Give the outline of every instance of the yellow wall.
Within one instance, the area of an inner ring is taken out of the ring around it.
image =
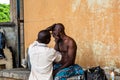
[[[29,45],[31,43],[35,40],[39,31],[46,28],[51,25],[59,22],[64,24],[65,26],[67,36],[68,35],[75,39],[76,42],[78,47],[77,53],[77,57],[76,62],[77,63],[84,67],[91,66],[101,65],[102,66],[113,66],[120,67],[120,0],[24,0],[24,17],[25,23],[24,27],[25,35],[25,47],[26,49]],[[49,46],[53,46],[54,44],[53,38]]]

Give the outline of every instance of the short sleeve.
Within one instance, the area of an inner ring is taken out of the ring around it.
[[[59,62],[62,58],[62,57],[61,53],[52,48],[50,50],[50,55],[49,53],[50,57],[49,55],[49,60],[56,61],[54,62]]]
[[[53,61],[57,62],[61,61],[62,57],[61,53],[57,51],[55,51],[55,60]]]

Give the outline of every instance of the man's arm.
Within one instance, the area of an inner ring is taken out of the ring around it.
[[[53,71],[53,75],[54,75],[60,70],[74,64],[76,55],[76,51],[77,47],[75,42],[72,40],[71,39],[68,43],[68,52],[65,54],[68,54],[67,60],[65,64],[64,64],[59,68],[57,70]]]
[[[56,24],[54,24],[52,25],[45,29],[45,30],[52,31],[53,31],[53,27],[54,28]]]

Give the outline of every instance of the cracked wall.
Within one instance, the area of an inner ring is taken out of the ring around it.
[[[68,35],[75,39],[76,42],[78,47],[77,54],[76,63],[77,63],[84,67],[101,65],[102,66],[113,66],[120,67],[120,0],[68,0],[34,0],[25,0],[24,3],[24,13],[25,25],[24,29],[25,31],[25,49],[26,47],[26,50],[30,43],[31,43],[36,39],[37,33],[41,30],[46,28],[54,23],[58,23],[59,22],[64,24],[65,26],[67,36]],[[54,42],[53,38],[49,46],[53,47],[54,43]]]

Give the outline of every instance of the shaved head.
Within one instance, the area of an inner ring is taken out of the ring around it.
[[[62,23],[58,23],[54,25],[53,31],[55,30],[59,30],[57,31],[63,32],[65,29],[63,24]]]
[[[50,40],[51,36],[49,31],[45,30],[43,30],[39,32],[38,35],[38,39],[37,40],[42,43],[48,44]]]

